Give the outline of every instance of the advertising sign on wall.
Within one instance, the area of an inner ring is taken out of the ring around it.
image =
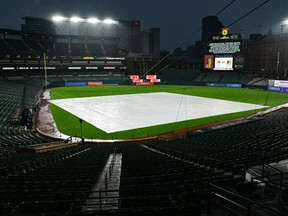
[[[85,82],[65,82],[65,86],[85,86],[88,84]]]
[[[215,57],[215,63],[214,70],[233,70],[233,57]]]
[[[212,55],[205,55],[204,58],[204,69],[213,69],[214,63],[214,56]]]

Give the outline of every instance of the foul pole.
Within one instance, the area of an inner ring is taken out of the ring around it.
[[[48,84],[47,79],[47,73],[46,60],[46,54],[44,51],[44,76],[45,82],[44,80],[45,83],[44,85],[46,90],[47,87],[47,82]]]

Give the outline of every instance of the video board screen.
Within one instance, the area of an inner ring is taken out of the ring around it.
[[[229,54],[240,53],[241,51],[241,42],[237,41],[238,42],[226,42],[210,43],[209,46],[209,53],[218,54]]]
[[[215,57],[215,61],[214,70],[233,70],[233,57]]]

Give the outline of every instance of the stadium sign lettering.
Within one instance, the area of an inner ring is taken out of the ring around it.
[[[1,69],[6,70],[14,70],[16,68],[12,67],[4,67]]]
[[[240,46],[241,48],[241,43],[239,42],[224,42],[222,43],[210,43],[209,46],[209,53],[217,54],[221,54],[236,53],[241,52]]]
[[[272,86],[268,86],[268,91],[273,91],[285,93],[288,93],[288,88],[286,87],[282,87]]]
[[[215,36],[212,37],[212,40],[238,40],[240,39],[240,35],[234,34],[233,35],[229,34],[229,28],[227,27],[225,27],[221,29],[221,35]]]
[[[214,36],[213,35],[212,40],[240,40],[240,36],[235,34],[236,35],[232,35],[220,36]]]

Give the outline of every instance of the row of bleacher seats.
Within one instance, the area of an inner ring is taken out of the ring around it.
[[[6,179],[10,177],[11,176],[15,176],[26,173],[26,172],[31,171],[38,167],[46,166],[59,160],[67,157],[71,155],[72,154],[77,154],[82,151],[86,150],[90,146],[85,146],[81,148],[79,148],[61,149],[57,151],[52,151],[48,153],[45,153],[35,154],[31,152],[29,154],[28,152],[24,153],[21,150],[21,148],[16,150],[15,148],[15,152],[14,152],[16,156],[10,158],[6,157],[6,160],[1,160],[0,178]]]
[[[171,69],[163,71],[162,72],[162,81],[164,81],[168,83],[169,84],[192,84],[193,80],[198,76],[199,72],[199,70],[197,69]]]
[[[204,73],[199,69],[170,69],[162,72],[162,81],[164,81],[169,84],[178,84],[195,85],[208,82],[217,83],[239,83],[247,85],[252,79],[252,77],[248,75],[239,73],[237,72],[208,72]]]
[[[117,44],[89,43],[79,42],[80,43],[58,42],[46,40],[10,39],[5,38],[7,39],[0,38],[0,57],[2,58],[7,56],[14,57],[19,56],[22,58],[28,58],[29,55],[31,59],[38,56],[42,56],[44,52],[49,56],[53,57],[54,56],[95,56],[99,57],[104,56],[121,56],[119,49]]]
[[[1,80],[0,81],[0,94],[1,98],[0,105],[0,124],[1,124],[10,119],[14,113],[21,105],[23,97],[23,93],[24,85],[22,85],[17,83]]]
[[[202,82],[206,82],[225,83],[238,83],[246,85],[250,82],[253,77],[249,75],[243,74],[236,72],[226,72],[220,73],[222,72],[209,72],[205,73],[199,74],[199,76],[195,79]]]
[[[226,83],[238,83],[239,81],[239,79],[240,73],[235,72],[232,72],[228,73],[223,74],[223,76],[222,76],[220,81]]]
[[[198,75],[194,80],[194,81],[199,82],[201,82],[205,76],[207,74],[203,73],[199,73]]]
[[[38,213],[56,212],[59,214],[68,212],[73,209],[84,205],[86,199],[97,181],[106,162],[111,150],[111,146],[104,146],[92,149],[87,146],[80,146],[67,150],[63,150],[52,153],[45,153],[33,155],[29,155],[31,162],[16,166],[15,172],[4,178],[0,178],[0,202],[3,209],[14,207],[20,215],[31,215],[36,212]]]
[[[202,82],[219,82],[222,76],[222,74],[220,73],[213,72],[211,73],[206,73],[206,75],[207,76],[203,77]]]
[[[32,80],[28,82],[18,82],[6,80],[0,80],[0,96],[1,94],[0,109],[0,163],[2,168],[6,166],[17,157],[16,150],[21,147],[34,145],[42,143],[48,143],[52,141],[45,138],[38,137],[34,132],[27,130],[22,126],[20,126],[21,119],[24,108],[34,108],[36,105],[36,98],[40,97],[42,85],[41,84],[41,80]]]
[[[18,53],[20,55],[25,55],[27,53],[32,53],[32,49],[27,46],[27,44],[25,44],[22,40],[14,39],[5,39],[5,40],[9,47],[11,51],[15,52],[13,53]]]
[[[2,99],[0,103],[1,111],[6,112],[13,112],[15,111],[15,107],[17,108],[23,106],[30,108],[34,107],[36,105],[35,101],[36,101],[40,98],[40,94],[42,90],[42,79],[38,77],[37,78],[31,79],[24,79],[15,81],[5,80],[0,80],[0,94]],[[3,117],[8,118],[12,116],[8,113],[4,113],[4,115],[3,116],[0,112],[0,118]],[[4,121],[0,121],[0,123],[2,122]]]
[[[263,119],[249,123],[235,126],[220,130],[216,130],[208,133],[201,134],[187,138],[182,138],[171,140],[158,140],[153,142],[147,143],[148,146],[170,154],[177,154],[195,163],[200,164],[214,168],[221,169],[228,171],[237,172],[243,168],[247,168],[254,165],[278,161],[282,159],[286,159],[288,155],[288,122],[288,111],[287,107],[266,115]]]
[[[27,148],[42,144],[52,144],[51,140],[39,137],[32,131],[25,130],[17,122],[11,123],[11,120],[16,113],[20,115],[22,105],[35,107],[35,96],[38,95],[42,85],[35,80],[21,81],[13,81],[1,80],[0,88],[2,103],[1,102],[0,143],[0,212],[5,214],[15,210],[20,214],[32,215],[34,211],[38,213],[51,211],[66,212],[84,203],[103,168],[110,152],[110,147],[107,147],[91,149],[87,146],[70,147],[69,149],[63,149],[47,153],[31,154],[21,154],[20,151],[23,147]]]
[[[42,81],[39,77],[35,77],[37,78],[29,79],[22,79],[15,81],[17,84],[24,85],[24,93],[23,91],[24,97],[24,104],[22,104],[26,107],[31,108],[35,107],[37,103],[40,98],[42,91],[43,86]]]
[[[195,215],[200,215],[202,204],[207,198],[209,182],[225,187],[235,187],[244,182],[244,175],[243,168],[261,164],[263,160],[270,162],[286,158],[288,154],[287,147],[288,109],[282,109],[266,115],[264,118],[248,123],[201,134],[190,138],[181,138],[170,140],[158,140],[146,142],[144,147],[133,144],[116,144],[117,151],[122,153],[122,163],[120,185],[120,208],[160,208],[171,207],[176,209],[168,209],[176,214],[183,209],[178,206],[194,206],[189,212],[193,211]],[[62,150],[61,156],[53,156],[48,165],[43,165],[42,162],[47,164],[46,153],[30,158],[30,165],[24,164],[12,169],[13,173],[3,178],[0,187],[4,192],[0,197],[3,204],[8,201],[14,205],[20,205],[16,208],[22,213],[32,214],[31,212],[41,212],[46,213],[50,211],[64,212],[83,205],[98,178],[111,150],[114,149],[114,145],[99,146],[72,157],[70,157],[66,150]]]
[[[212,182],[219,185],[232,185],[243,182],[244,180],[242,176],[236,177],[231,173],[226,173],[222,170],[210,169],[206,167],[173,158],[134,144],[127,144],[116,147],[122,151],[122,166],[121,173],[120,194],[121,208],[128,208],[153,207],[163,207],[172,206],[172,207],[189,205],[194,204],[198,206],[207,194],[208,184]]]
[[[259,86],[267,86],[268,84],[268,78],[253,78],[252,80],[248,82],[248,85]]]

